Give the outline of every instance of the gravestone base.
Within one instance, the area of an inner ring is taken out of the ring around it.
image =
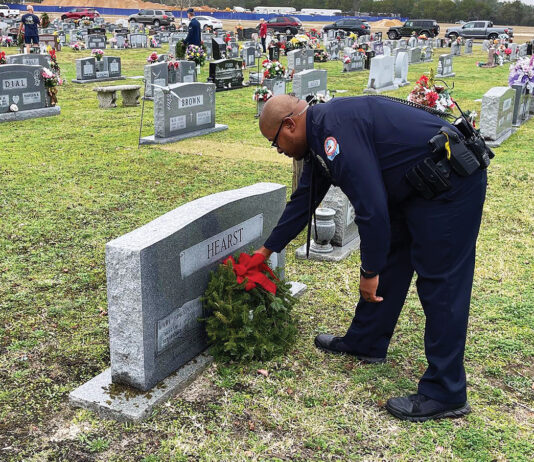
[[[0,114],[0,123],[5,122],[18,121],[31,119],[36,118],[55,116],[60,114],[60,106],[55,106],[53,107],[48,107],[44,108],[32,109],[22,111],[5,113]]]
[[[360,237],[358,236],[350,242],[345,245],[341,247],[337,246],[333,246],[333,251],[329,253],[320,253],[314,252],[310,246],[309,258],[310,260],[321,261],[338,262],[343,260],[347,258],[351,255],[353,251],[359,249],[360,243]],[[306,259],[306,244],[305,244],[296,250],[296,258],[301,259]]]
[[[140,139],[140,145],[160,144],[164,144],[176,142],[186,139],[213,133],[226,130],[229,126],[222,124],[215,124],[214,127],[198,130],[193,131],[186,133],[170,137],[163,138],[155,137],[155,135],[144,137]]]
[[[153,408],[182,391],[196,379],[213,361],[213,357],[205,353],[201,353],[148,391],[143,391],[124,385],[112,384],[110,367],[100,374],[71,392],[68,397],[72,406],[88,409],[102,417],[119,421],[131,421],[136,422],[144,420],[151,415]],[[305,284],[293,281],[290,290],[292,296],[298,298],[304,294],[307,288]]]
[[[400,88],[401,87],[407,86],[411,84],[410,83],[409,81],[403,81],[399,79],[395,79],[394,82],[395,85]]]
[[[383,87],[379,89],[370,88],[366,88],[362,91],[368,94],[379,94],[386,91],[390,91],[397,90],[398,86],[395,84],[389,86]]]
[[[436,73],[435,78],[444,78],[455,77],[456,74],[454,73],[444,74],[446,75],[437,74]],[[427,72],[425,72],[425,74],[430,74]]]
[[[506,132],[501,135],[498,139],[494,140],[489,140],[485,139],[485,142],[487,146],[492,147],[498,147],[512,135],[516,130],[516,128],[512,128]]]
[[[70,80],[74,83],[83,84],[108,81],[125,80],[127,78],[124,76],[120,76],[118,77],[99,78],[82,80],[74,79]]]
[[[520,126],[524,124],[532,118],[532,116],[529,111],[526,118],[521,120],[517,122],[515,123],[517,124],[512,124],[512,127],[516,129],[520,127]]]
[[[245,88],[249,86],[250,85],[245,83],[241,85],[230,86],[218,87],[216,88],[216,92],[227,91],[243,88]],[[210,84],[209,80],[208,81]]]
[[[69,394],[69,401],[74,406],[88,409],[95,412],[102,417],[123,421],[140,421],[150,416],[152,409],[157,405],[170,398],[184,389],[198,377],[212,362],[213,358],[206,354],[200,354],[148,391],[144,392],[128,386],[113,384],[111,380],[111,367],[76,389]]]

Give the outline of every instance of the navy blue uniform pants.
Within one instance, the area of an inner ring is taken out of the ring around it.
[[[466,402],[466,380],[463,362],[470,302],[475,262],[476,239],[478,235],[486,189],[486,171],[478,171],[471,176],[463,178],[451,174],[452,189],[432,200],[414,196],[390,207],[392,241],[386,267],[380,274],[377,294],[383,297],[384,301],[378,304],[369,303],[360,298],[353,321],[344,338],[344,343],[359,354],[374,357],[386,357],[388,346],[408,291],[414,271],[417,275],[417,290],[426,318],[424,343],[428,367],[419,383],[418,392],[433,399],[449,403]]]

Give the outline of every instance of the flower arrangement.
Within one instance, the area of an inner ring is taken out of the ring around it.
[[[157,62],[158,60],[158,55],[156,52],[152,52],[147,59],[146,58],[147,63],[152,64]]]
[[[418,36],[418,39],[423,40],[428,40],[428,37],[424,34],[422,34]]]
[[[510,86],[514,84],[526,84],[527,88],[531,94],[534,90],[534,56],[529,59],[528,57],[519,58],[514,64],[510,65],[509,79],[508,80]]]
[[[357,40],[358,38],[358,36],[353,32],[352,31],[349,35],[349,38],[353,40]]]
[[[264,70],[263,73],[263,77],[268,79],[279,78],[284,76],[285,72],[285,67],[278,61],[271,61],[267,59],[262,62],[262,66]]]
[[[465,113],[465,115],[468,121],[472,124],[473,128],[476,128],[476,117],[479,115],[475,112],[477,111],[470,110],[466,110]]]
[[[71,49],[76,52],[85,49],[85,44],[82,42],[76,42],[71,45]]]
[[[329,55],[325,50],[321,49],[314,52],[314,62],[325,62],[328,60],[329,56]]]
[[[48,51],[50,57],[51,65],[51,69],[59,76],[61,72],[60,67],[57,61],[57,57],[55,49],[50,48]]]
[[[231,41],[231,37],[230,33],[228,33],[223,37],[223,41],[227,44]]]
[[[205,50],[202,46],[188,45],[187,50],[186,48],[185,56],[187,60],[194,61],[198,65],[203,66],[205,62],[206,56]]]
[[[172,59],[168,61],[168,69],[176,71],[179,67],[179,62],[175,60]]]
[[[308,42],[310,39],[309,37],[303,34],[299,34],[290,39],[289,43],[290,42],[294,48],[301,48],[305,46]]]
[[[13,42],[13,40],[11,37],[7,36],[1,36],[0,39],[0,45],[3,46],[9,47],[12,46]]]
[[[346,55],[344,55],[343,58],[343,63],[345,64],[349,64],[351,63],[351,59],[350,56]]]
[[[149,38],[151,47],[155,48],[158,47],[158,43],[156,39],[154,37],[150,36]]]
[[[435,85],[433,75],[433,70],[431,70],[430,77],[423,75],[416,83],[415,87],[408,96],[407,100],[424,106],[425,106],[437,109],[444,112],[452,112],[454,105],[454,101],[451,96],[451,92],[444,87]]]
[[[95,57],[97,61],[99,61],[103,58],[104,54],[103,50],[99,49],[93,49],[91,53]]]
[[[256,101],[261,101],[265,102],[273,96],[272,92],[266,87],[265,86],[263,87],[257,87],[254,92],[253,95],[253,100]]]
[[[293,344],[297,334],[296,321],[292,313],[296,300],[290,295],[290,285],[280,279],[266,264],[262,255],[241,253],[238,258],[228,257],[212,274],[202,301],[205,312],[209,314],[202,320],[205,324],[206,332],[211,345],[210,353],[220,360],[264,360],[283,353]]]
[[[306,34],[311,38],[320,38],[320,34],[318,30],[314,28],[313,28]]]
[[[51,87],[59,86],[63,84],[63,80],[56,74],[51,70],[47,68],[43,68],[41,72],[41,77],[44,83],[44,86],[48,88],[53,88]]]
[[[4,51],[0,51],[0,65],[5,64],[7,63],[6,54]]]

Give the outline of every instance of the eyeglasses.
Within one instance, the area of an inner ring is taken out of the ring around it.
[[[291,112],[291,113],[282,118],[280,124],[271,144],[271,146],[278,149],[279,147],[278,142],[278,138],[282,128],[285,121],[292,116],[293,116],[294,111]],[[309,106],[307,105],[306,105],[303,110],[302,110],[297,114],[294,116],[297,117],[301,115],[307,110]]]

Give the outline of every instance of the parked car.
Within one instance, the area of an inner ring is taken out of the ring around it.
[[[360,19],[347,17],[349,18],[343,18],[331,24],[326,25],[323,27],[323,31],[334,30],[343,30],[349,33],[353,33],[359,36],[364,35],[370,35],[371,29],[368,23]]]
[[[100,16],[97,10],[93,8],[79,7],[81,8],[74,8],[67,12],[61,15],[61,20],[72,19],[84,19],[93,20]]]
[[[17,18],[20,14],[20,10],[16,9],[10,9],[7,5],[1,4],[0,5],[0,18]]]
[[[266,21],[267,26],[267,30],[273,32],[281,32],[290,35],[296,35],[302,27],[301,21],[297,18],[290,16],[284,16],[282,15],[273,17]],[[256,27],[259,28],[259,25]]]
[[[492,40],[497,39],[499,35],[506,34],[510,37],[513,37],[513,28],[509,27],[493,27],[493,23],[490,21],[472,21],[466,23],[460,27],[453,27],[446,29],[445,36],[455,40],[459,36],[466,38],[479,39],[487,39]]]
[[[145,9],[140,9],[138,13],[130,15],[128,19],[130,23],[134,23],[149,24],[153,25],[157,27],[161,25],[170,25],[174,20],[174,16],[166,14],[163,10]]]
[[[213,17],[209,16],[194,16],[200,23],[202,31],[213,30],[222,30],[223,26],[221,21]],[[189,26],[189,20],[190,19],[186,18],[182,20],[183,25]]]
[[[435,37],[439,35],[440,28],[437,21],[428,19],[419,19],[406,21],[404,25],[391,27],[388,29],[387,35],[390,40],[396,40],[402,37],[410,37],[414,32],[418,35],[425,35],[428,37]]]

